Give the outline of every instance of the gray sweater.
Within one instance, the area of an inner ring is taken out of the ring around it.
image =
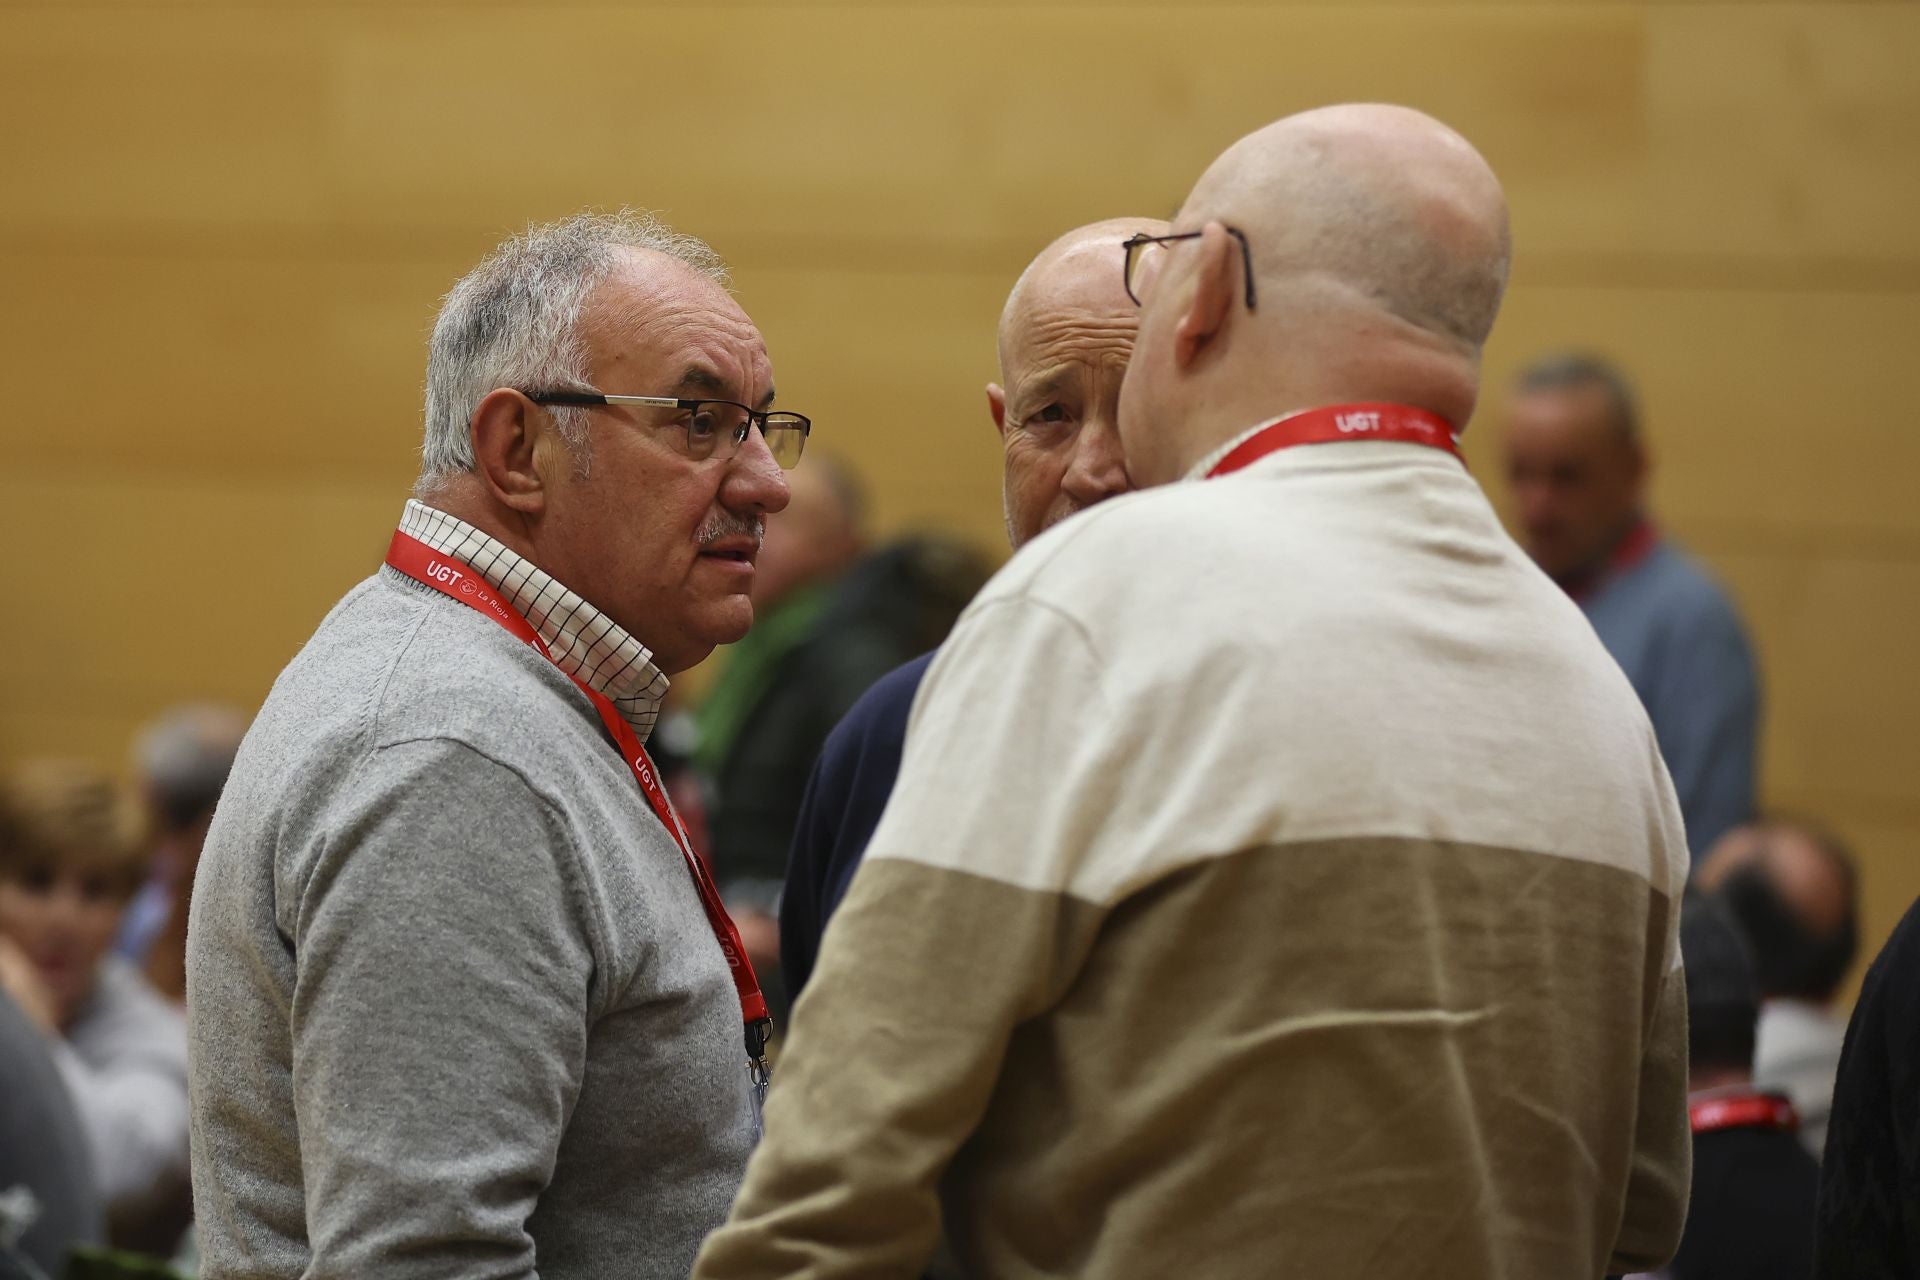
[[[754,1139],[737,997],[679,851],[647,806],[588,703],[560,672],[491,621],[384,568],[339,603],[279,680],[242,747],[200,863],[190,917],[188,969],[194,1188],[206,1278],[684,1276],[704,1234],[724,1218]]]

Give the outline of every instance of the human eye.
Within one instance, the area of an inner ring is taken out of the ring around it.
[[[712,453],[727,429],[723,408],[712,404],[702,404],[694,409],[686,419],[685,426],[689,451],[695,459],[704,458]]]
[[[1031,433],[1044,436],[1058,433],[1073,423],[1077,417],[1071,407],[1062,402],[1055,401],[1047,404],[1026,416],[1021,423],[1023,428]]]
[[[701,406],[692,412],[687,421],[687,428],[690,440],[711,442],[717,439],[722,430],[719,413],[710,406]]]

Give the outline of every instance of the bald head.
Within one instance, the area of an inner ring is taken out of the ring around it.
[[[1504,193],[1487,163],[1463,137],[1430,116],[1399,106],[1363,104],[1324,108],[1285,118],[1238,141],[1206,171],[1183,207],[1181,220],[1218,219],[1239,227],[1250,237],[1259,276],[1308,281],[1330,294],[1348,293],[1355,308],[1375,308],[1423,332],[1475,353],[1490,333],[1505,287],[1511,253]],[[1339,299],[1330,297],[1321,304],[1334,310]]]
[[[1823,1001],[1833,997],[1850,967],[1857,944],[1857,874],[1851,854],[1834,834],[1815,824],[1799,820],[1771,819],[1738,826],[1715,842],[1700,863],[1696,878],[1700,888],[1726,901],[1752,944],[1765,995]]]
[[[1018,278],[1003,307],[998,330],[1000,370],[1004,379],[1039,354],[1035,349],[1049,327],[1087,313],[1130,317],[1138,310],[1126,293],[1122,276],[1122,243],[1134,234],[1161,235],[1169,225],[1163,220],[1143,218],[1114,218],[1080,227],[1059,237],[1039,253]]]
[[[1288,117],[1238,140],[1205,171],[1175,218],[1175,230],[1205,232],[1197,242],[1175,244],[1143,266],[1142,353],[1152,357],[1138,395],[1130,389],[1124,417],[1139,417],[1149,476],[1134,468],[1137,482],[1171,479],[1209,448],[1266,417],[1314,405],[1386,399],[1427,409],[1461,427],[1477,397],[1479,354],[1496,318],[1508,275],[1510,242],[1504,194],[1487,163],[1464,138],[1438,121],[1405,107],[1364,104],[1324,108]],[[1166,431],[1159,419],[1172,419],[1198,448],[1156,451],[1144,437]],[[1239,244],[1225,228],[1243,232],[1257,285],[1255,309],[1245,307]],[[1136,461],[1129,427],[1128,464]]]
[[[998,330],[1001,383],[988,386],[989,403],[1005,449],[1004,495],[1009,539],[1016,547],[1054,523],[1128,487],[1116,430],[1118,392],[1138,327],[1138,309],[1124,291],[1121,244],[1134,233],[1164,234],[1167,223],[1152,219],[1119,217],[1077,228],[1048,245],[1018,278],[1003,309]]]

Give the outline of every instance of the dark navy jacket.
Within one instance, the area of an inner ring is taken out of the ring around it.
[[[917,690],[936,653],[930,652],[892,671],[870,687],[826,738],[806,787],[790,853],[780,910],[781,970],[789,1001],[797,1000],[813,968],[827,922],[842,899],[882,815],[898,773],[909,715]]]

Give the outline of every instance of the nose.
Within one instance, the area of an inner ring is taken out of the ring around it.
[[[730,510],[740,513],[772,514],[783,510],[788,504],[790,495],[785,473],[773,456],[761,431],[756,428],[749,431],[735,454],[728,462],[720,493],[721,503]]]
[[[1075,438],[1072,457],[1062,479],[1062,490],[1081,505],[1090,505],[1127,490],[1129,484],[1115,416],[1109,413],[1089,418],[1082,425]]]

